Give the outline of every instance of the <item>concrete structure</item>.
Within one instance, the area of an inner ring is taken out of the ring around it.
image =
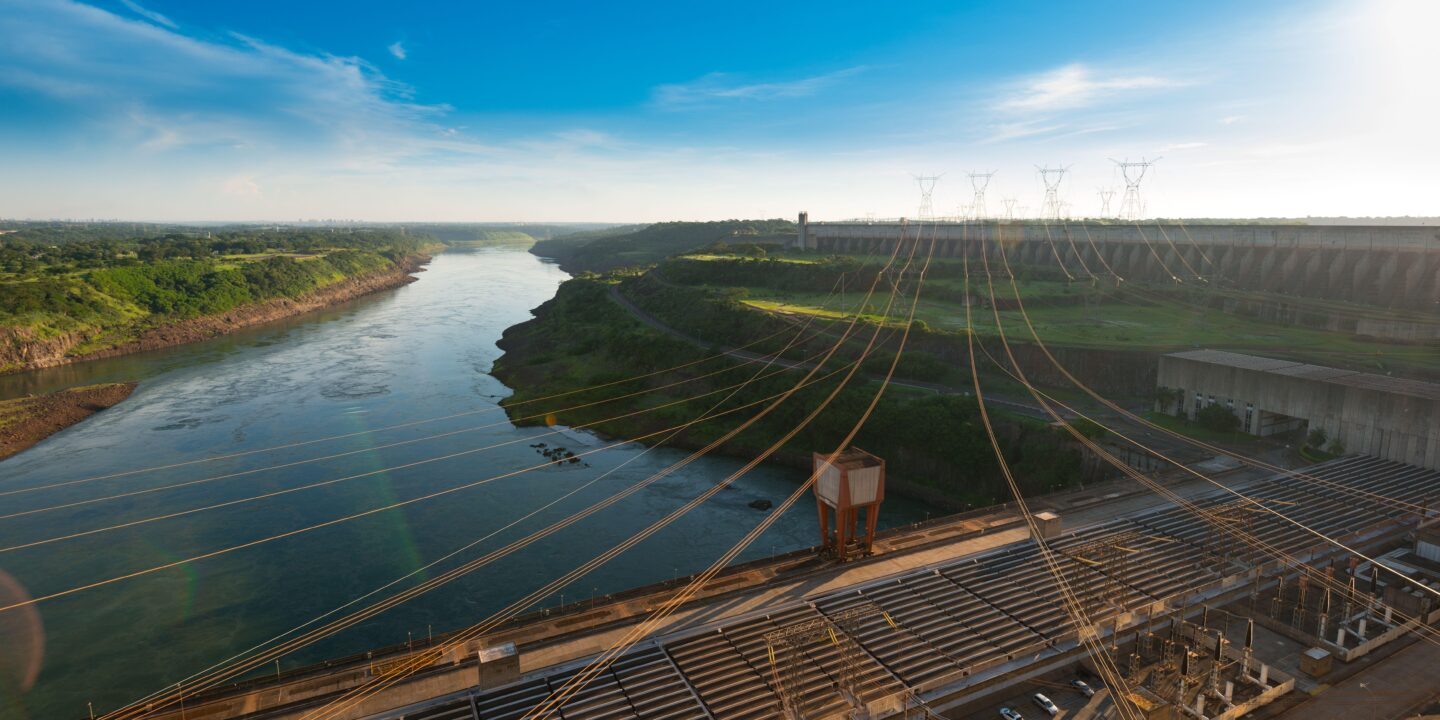
[[[821,546],[832,556],[841,561],[848,559],[852,554],[863,556],[870,554],[873,545],[880,506],[884,501],[885,478],[885,461],[856,447],[837,455],[832,462],[827,462],[828,454],[812,453],[813,470],[817,475],[814,491],[821,534]],[[859,514],[863,508],[866,517],[864,536],[859,535],[857,529]],[[832,533],[830,519],[833,511],[835,521]]]
[[[1303,672],[1312,677],[1319,678],[1330,673],[1333,663],[1333,657],[1329,651],[1316,647],[1308,649],[1301,654],[1300,665]]]
[[[513,642],[482,648],[477,654],[478,678],[478,688],[495,688],[516,681],[520,676],[519,655]]]
[[[686,605],[695,618],[634,646],[587,688],[564,703],[560,713],[568,720],[656,719],[771,720],[781,712],[764,637],[779,629],[853,615],[860,621],[836,623],[859,650],[848,663],[829,640],[804,649],[801,677],[818,718],[866,707],[872,718],[900,718],[915,699],[942,714],[1035,678],[1074,666],[1086,657],[1044,562],[1023,531],[989,529],[963,542],[946,540],[942,559],[917,562],[902,555],[845,565],[843,572],[865,578],[829,583],[808,575],[772,578],[806,588],[802,594],[780,598],[719,592],[706,603]],[[579,607],[577,614],[548,617],[542,623],[558,632],[516,640],[523,676],[497,689],[476,686],[476,651],[532,631],[518,626],[478,640],[479,647],[452,653],[419,648],[396,648],[286,673],[284,679],[259,679],[149,715],[152,720],[238,717],[299,720],[338,695],[416,656],[429,662],[421,672],[350,711],[343,718],[426,720],[516,720],[581,670],[589,658],[629,631],[662,597],[645,595],[622,617],[615,606]],[[1217,543],[1207,522],[1175,506],[1143,505],[1125,514],[1108,507],[1103,520],[1063,534],[1051,542],[1058,564],[1106,644],[1183,617],[1247,597],[1255,586],[1295,572],[1257,550]],[[1415,514],[1360,497],[1339,494],[1337,488],[1353,488],[1419,506],[1440,497],[1440,473],[1369,458],[1348,458],[1309,468],[1324,486],[1283,475],[1255,480],[1242,488],[1247,494],[1286,511],[1293,519],[1364,552],[1391,545],[1416,528]],[[1318,570],[1339,552],[1298,527],[1263,515],[1249,528],[1260,542]],[[1260,695],[1248,699],[1237,691],[1234,707],[1210,717],[1234,717],[1294,686],[1257,654]],[[1233,504],[1229,495],[1213,490],[1186,496],[1213,513]],[[865,690],[857,696],[836,693],[834,679],[852,671]],[[1102,550],[1119,540],[1127,550],[1125,563],[1104,563]],[[979,552],[949,552],[975,542]],[[998,538],[1005,542],[979,545],[979,538]]]
[[[1083,222],[1060,224],[988,222],[950,223],[925,223],[923,237],[937,239],[936,257],[957,257],[986,243],[1002,241],[1012,262],[1078,277],[1113,273],[1131,281],[1192,283],[1198,275],[1217,286],[1427,311],[1440,307],[1440,228],[1429,226],[1345,226],[1213,224],[1107,224]],[[800,214],[797,246],[827,252],[861,253],[887,248],[901,236],[901,222],[809,222],[807,213]],[[917,237],[918,227],[913,221],[905,232],[908,238]]]
[[[1050,511],[1043,511],[1034,514],[1035,525],[1041,539],[1051,539],[1059,536],[1063,530],[1062,519],[1058,514]]]
[[[1323,430],[1328,442],[1338,441],[1346,453],[1359,453],[1433,469],[1440,469],[1440,388],[1437,384],[1215,350],[1196,350],[1161,356],[1156,385],[1176,392],[1158,410],[1194,418],[1203,406],[1223,405],[1240,417],[1243,430],[1251,434],[1267,435],[1296,430]]]
[[[562,713],[572,720],[607,720],[620,717],[768,720],[780,714],[765,637],[774,631],[874,607],[845,632],[857,645],[858,698],[836,693],[834,681],[847,661],[825,640],[804,649],[803,691],[815,702],[810,718],[832,718],[864,708],[871,718],[901,718],[908,700],[917,698],[941,714],[969,702],[975,695],[1080,662],[1085,656],[1035,544],[1024,540],[967,557],[731,617],[643,642],[621,657],[603,677],[564,703]],[[1138,630],[1204,612],[1196,604],[1245,596],[1261,574],[1291,572],[1259,554],[1218,553],[1210,544],[1206,522],[1172,506],[1067,534],[1051,542],[1068,581],[1079,595],[1102,640],[1133,636]],[[1334,500],[1334,493],[1281,475],[1248,488],[1250,495],[1294,509],[1296,519],[1360,548],[1393,540],[1413,526],[1413,516],[1364,500]],[[584,667],[587,657],[525,675],[520,681],[498,689],[469,688],[367,717],[412,720],[515,720]],[[1310,470],[1328,481],[1415,502],[1440,492],[1440,474],[1371,459],[1343,459]],[[1287,522],[1269,521],[1251,528],[1260,540],[1318,567],[1336,552]],[[1251,662],[1262,694],[1212,717],[1235,717],[1293,687],[1293,681],[1263,663]],[[1121,536],[1135,554],[1123,568],[1100,568],[1082,559],[1099,540]],[[1229,496],[1215,491],[1197,502],[1211,508],[1227,503]],[[1228,663],[1241,658],[1235,649],[1223,649]],[[268,717],[301,717],[298,707],[289,714],[271,713]]]
[[[1415,554],[1425,560],[1435,563],[1440,564],[1440,527],[1430,527],[1417,532]]]

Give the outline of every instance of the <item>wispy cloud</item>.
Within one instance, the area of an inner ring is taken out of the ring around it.
[[[387,50],[394,58],[401,60],[407,59],[407,51],[402,41],[397,41],[387,46]]]
[[[1045,113],[1080,108],[1092,105],[1103,99],[1130,92],[1175,87],[1184,83],[1176,80],[1152,75],[1104,75],[1083,64],[1073,63],[1026,79],[1012,86],[995,104],[996,109],[1009,113]]]
[[[667,108],[679,108],[715,102],[732,101],[762,101],[812,96],[846,78],[864,71],[865,66],[857,66],[829,73],[791,80],[766,82],[746,82],[728,73],[711,73],[689,83],[660,85],[654,89],[653,100],[656,105]]]
[[[448,107],[413,103],[411,88],[390,79],[360,58],[298,52],[239,34],[217,39],[193,37],[146,15],[157,23],[123,17],[93,6],[62,0],[0,13],[0,35],[11,40],[0,45],[0,87],[7,86],[74,108],[71,117],[88,125],[77,130],[89,138],[108,134],[143,151],[164,151],[196,145],[231,147],[276,148],[302,144],[310,150],[390,154],[408,151],[439,133],[432,123],[448,111]],[[459,144],[454,140],[435,139],[450,146]]]
[[[1218,122],[1222,125],[1227,125],[1227,126],[1242,122],[1248,118],[1244,115],[1231,115],[1220,118]]]
[[[990,134],[984,138],[984,142],[993,143],[1047,135],[1063,130],[1066,126],[1062,124],[1037,122],[1008,122],[994,125],[990,129]]]
[[[1158,152],[1172,152],[1199,149],[1208,145],[1204,142],[1193,141],[1191,142],[1183,142],[1166,144],[1158,148]]]
[[[121,0],[123,5],[136,14],[168,28],[175,29],[179,26],[164,15],[143,7],[133,0]]]

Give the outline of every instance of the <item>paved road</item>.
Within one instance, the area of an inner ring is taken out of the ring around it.
[[[1440,645],[1422,640],[1329,688],[1316,693],[1311,699],[1291,709],[1281,716],[1282,720],[1386,720],[1409,717],[1414,710],[1440,695]]]

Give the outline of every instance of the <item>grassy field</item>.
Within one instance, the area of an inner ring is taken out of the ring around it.
[[[1078,297],[1074,303],[1027,303],[1026,309],[1038,335],[1047,343],[1084,348],[1169,352],[1201,347],[1292,358],[1318,364],[1337,365],[1381,373],[1403,367],[1440,371],[1440,354],[1428,346],[1398,343],[1387,343],[1343,333],[1281,325],[1176,303],[1148,304],[1117,302],[1109,298],[1088,303]],[[835,308],[853,308],[864,298],[864,292],[848,292],[830,301],[828,309],[819,306],[825,294],[780,292],[760,287],[747,287],[741,302],[761,310],[837,318],[849,315]],[[965,310],[960,302],[924,299],[923,295],[916,314],[931,330],[960,332],[966,329]],[[998,313],[1009,339],[1030,341],[1030,333],[1019,310],[1007,309]],[[994,317],[988,306],[971,308],[976,332],[988,336],[998,335]],[[867,320],[879,323],[881,306],[872,303],[860,314]],[[1006,284],[995,289],[1002,302],[1012,297]],[[1051,292],[1051,288],[1035,288],[1036,294]]]

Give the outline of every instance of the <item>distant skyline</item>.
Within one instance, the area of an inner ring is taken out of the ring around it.
[[[1098,213],[1100,188],[1124,189],[1110,160],[1163,157],[1143,184],[1150,216],[1440,216],[1440,136],[1437,132],[1440,3],[1423,0],[1142,2],[674,3],[508,5],[429,3],[124,0],[0,0],[0,217],[175,221],[345,218],[372,221],[648,221],[748,217],[914,217],[919,197],[911,174],[943,174],[934,194],[937,215],[950,215],[971,198],[966,172],[997,170],[986,203],[998,215],[1004,196],[1037,213],[1044,193],[1035,165],[1071,166],[1062,194],[1076,217]]]

